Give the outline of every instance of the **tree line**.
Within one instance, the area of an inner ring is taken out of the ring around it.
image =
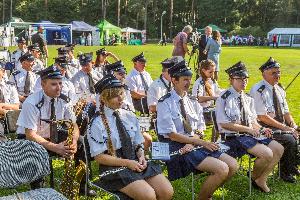
[[[3,0],[0,3],[4,22],[8,21],[10,17],[10,6],[12,2],[12,16],[19,17],[26,21],[36,22],[40,20],[49,20],[53,22],[68,23],[73,20],[82,20],[92,25],[96,25],[101,19],[105,19],[114,24],[120,27],[130,27],[140,29],[146,29],[148,34],[148,38],[160,38],[160,27],[162,12],[167,11],[163,18],[163,30],[170,39],[186,25],[189,24],[197,28],[202,28],[210,23],[215,24],[222,28],[235,33],[243,33],[243,29],[249,31],[254,35],[263,35],[273,27],[298,27],[300,23],[300,0],[142,0],[45,0]]]

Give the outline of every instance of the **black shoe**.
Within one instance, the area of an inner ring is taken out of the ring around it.
[[[96,191],[93,190],[89,188],[87,190],[87,196],[92,197],[96,197],[97,195]],[[85,189],[84,188],[82,189],[81,187],[79,192],[81,196],[85,196]]]
[[[296,181],[296,179],[290,174],[287,175],[283,174],[279,177],[284,181],[290,183],[295,183]]]

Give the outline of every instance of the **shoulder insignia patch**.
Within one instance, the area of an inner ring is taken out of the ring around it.
[[[70,102],[70,98],[67,96],[61,93],[59,97],[60,98],[67,102],[68,104]]]
[[[226,99],[231,95],[231,93],[228,89],[221,97],[221,98]]]
[[[21,72],[22,71],[17,70],[13,72],[12,75],[15,76]]]
[[[265,85],[261,85],[258,89],[257,91],[260,93],[262,93],[264,90],[266,86]]]
[[[167,94],[161,97],[158,101],[159,102],[163,102],[163,101],[171,96],[171,93],[167,93]]]

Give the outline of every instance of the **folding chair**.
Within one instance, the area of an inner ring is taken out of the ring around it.
[[[14,188],[20,185],[29,183],[47,175],[50,173],[49,159],[47,151],[40,145],[34,142],[26,140],[16,140],[12,141],[0,142],[0,188]],[[29,197],[39,196],[42,199],[51,199],[49,198],[60,200],[67,200],[63,195],[50,188],[43,188],[41,189],[33,190],[26,192],[1,198],[0,199],[6,200],[29,199]]]

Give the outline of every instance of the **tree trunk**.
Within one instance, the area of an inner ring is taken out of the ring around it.
[[[173,5],[173,0],[170,0],[170,14],[169,18],[170,16],[169,21],[170,24],[169,25],[169,38],[172,38],[173,36],[173,9],[174,3]]]
[[[106,19],[106,2],[107,4],[106,0],[101,0],[101,4],[102,8],[101,7],[102,11],[102,18],[105,19]]]
[[[149,0],[145,0],[145,6],[144,21],[144,30],[147,30],[147,18],[148,6]]]
[[[118,0],[117,3],[117,25],[119,28],[120,24],[120,0]]]
[[[5,22],[5,0],[3,0],[2,4],[3,12],[3,17],[2,15],[3,19],[3,25]]]
[[[192,0],[191,7],[191,21],[190,19],[192,27],[194,27],[195,23],[195,13],[194,4],[194,0]]]
[[[125,0],[124,13],[125,16],[127,16],[127,13],[128,9],[127,11],[128,7],[128,0]],[[125,23],[123,22],[125,25],[126,28],[128,24],[128,21],[126,17],[125,19]]]
[[[138,29],[138,24],[139,16],[139,12],[137,12],[136,25],[136,29]]]

